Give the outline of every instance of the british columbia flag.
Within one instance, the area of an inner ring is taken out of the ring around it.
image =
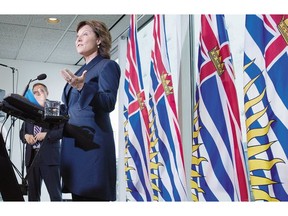
[[[149,104],[150,130],[150,142],[151,176],[153,192],[153,199],[156,201],[186,201],[187,197],[186,178],[184,166],[183,151],[180,127],[179,127],[177,110],[174,93],[172,78],[169,62],[166,39],[165,24],[164,15],[154,15],[154,22],[153,35],[154,45],[151,53],[152,63],[151,61],[150,78]]]
[[[232,63],[232,57],[230,52],[228,36],[225,26],[225,19],[224,15],[201,15],[201,22],[200,43],[198,57],[198,69],[196,93],[195,95],[193,144],[192,149],[191,180],[192,201],[249,201],[247,170],[245,164],[244,149],[243,151],[239,109],[236,90],[234,83],[235,76]]]
[[[248,160],[253,199],[256,201],[288,201],[288,107],[288,87],[287,83],[288,71],[288,15],[246,15],[246,21],[244,63],[244,97],[246,122],[248,153]]]
[[[124,86],[126,95],[126,100],[124,103],[124,114],[126,121],[124,124],[125,142],[125,167],[127,187],[126,188],[126,201],[152,201],[152,190],[150,176],[149,151],[150,147],[149,138],[149,120],[148,111],[146,106],[144,89],[143,85],[141,67],[138,48],[137,38],[136,15],[131,15],[127,48],[126,66]]]

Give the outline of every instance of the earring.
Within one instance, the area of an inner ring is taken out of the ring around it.
[[[97,45],[98,50],[100,47],[100,45]]]

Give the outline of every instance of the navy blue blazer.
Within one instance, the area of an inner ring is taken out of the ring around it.
[[[108,201],[112,201],[116,200],[116,160],[114,136],[109,114],[115,107],[120,78],[120,67],[115,61],[103,58],[99,54],[91,61],[80,68],[75,74],[79,76],[87,69],[87,72],[84,85],[81,91],[78,91],[67,84],[64,89],[62,99],[67,108],[69,116],[69,120],[64,129],[64,136],[62,140],[61,174],[63,179],[64,187],[70,192],[80,196],[92,197]]]
[[[43,140],[41,144],[41,148],[35,164],[42,165],[60,165],[60,158],[61,144],[60,140],[62,137],[63,131],[63,127],[59,126],[49,130],[45,128],[40,129],[43,132],[47,132],[45,139]],[[26,134],[33,134],[34,130],[34,124],[27,122],[23,122],[20,132],[20,138],[24,144],[25,143],[26,143],[24,136]],[[25,164],[26,166],[30,166],[32,162],[32,149],[33,149],[32,145],[26,144],[25,160]]]

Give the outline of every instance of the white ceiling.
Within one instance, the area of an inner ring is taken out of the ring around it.
[[[105,22],[109,29],[113,30],[117,23],[121,22],[126,15],[61,15],[0,15],[0,59],[6,59],[21,60],[41,62],[77,65],[81,65],[81,56],[76,51],[75,46],[76,32],[75,30],[78,23],[83,20],[94,19]],[[45,20],[49,17],[56,17],[62,21],[55,25],[50,24]],[[111,33],[112,35],[112,40],[115,40],[116,35]]]

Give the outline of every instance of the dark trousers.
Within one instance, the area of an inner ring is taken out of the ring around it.
[[[60,166],[58,165],[38,165],[36,162],[29,170],[29,167],[27,168],[28,178],[27,177],[28,183],[28,201],[40,201],[41,194],[41,190],[43,179],[46,186],[51,201],[62,201],[61,183],[60,170]]]
[[[72,201],[108,201],[106,200],[101,199],[94,197],[86,197],[77,195],[72,193]]]

